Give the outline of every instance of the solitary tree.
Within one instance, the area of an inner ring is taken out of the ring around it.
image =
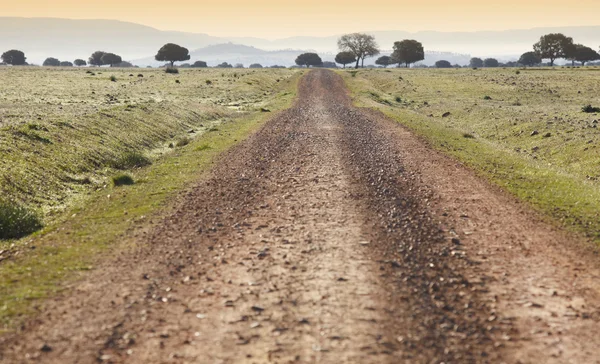
[[[25,65],[26,63],[26,58],[23,52],[18,50],[9,50],[1,55],[1,58],[4,63],[16,66],[19,65]]]
[[[190,60],[190,57],[188,49],[172,43],[168,43],[161,47],[155,57],[156,61],[167,61],[171,63],[172,68],[175,62]]]
[[[49,57],[43,62],[43,66],[53,67],[60,66],[60,62],[59,60],[55,58]]]
[[[335,58],[335,62],[343,65],[343,68],[345,68],[346,64],[350,64],[351,63],[356,62],[356,57],[354,53],[350,51],[345,51],[337,54]]]
[[[338,40],[338,48],[342,51],[348,51],[353,53],[356,58],[356,63],[355,68],[359,68],[359,61],[362,60],[362,64],[364,67],[364,59],[368,56],[373,56],[379,54],[379,48],[373,36],[362,33],[353,33],[341,36]]]
[[[90,65],[97,66],[101,66],[103,65],[102,61],[102,57],[107,53],[103,51],[96,51],[89,57],[88,62]]]
[[[104,65],[109,65],[112,67],[122,62],[122,58],[119,56],[113,53],[105,53],[101,58],[101,63]]]
[[[62,67],[73,67],[73,63],[68,61],[63,61],[58,64]]]
[[[497,59],[492,58],[488,58],[484,60],[484,67],[492,67],[492,68],[500,66],[499,65],[499,63]]]
[[[383,66],[385,68],[387,68],[388,65],[393,64],[392,62],[392,58],[389,56],[380,56],[375,62],[375,64]]]
[[[452,64],[449,61],[445,60],[440,60],[436,62],[435,65],[438,68],[452,68]]]
[[[255,64],[252,64],[248,67],[251,68],[263,68],[263,66],[262,65],[258,63],[253,63]]]
[[[215,67],[220,68],[231,68],[234,67],[230,64],[226,62],[223,62]]]
[[[475,57],[473,58],[471,58],[469,65],[470,67],[475,68],[480,68],[484,66],[484,62],[481,58]]]
[[[598,60],[600,59],[600,54],[593,49],[589,47],[579,44],[575,45],[575,50],[573,54],[571,59],[574,65],[574,61],[580,62],[584,67],[587,62]]]
[[[88,65],[87,64],[85,60],[81,59],[76,59],[74,62],[75,65],[79,67],[84,66]]]
[[[207,67],[207,63],[203,61],[196,61],[190,66],[193,68],[205,68]]]
[[[541,63],[542,60],[536,52],[530,51],[532,52],[527,52],[521,55],[521,56],[518,61],[518,63],[522,65],[527,67],[527,66],[531,67]]]
[[[392,57],[395,63],[403,63],[407,68],[413,63],[420,61],[424,59],[424,50],[423,45],[419,42],[415,40],[407,40],[409,39],[398,42],[394,42]]]
[[[551,33],[541,37],[539,42],[538,42],[532,46],[537,55],[542,59],[550,59],[550,66],[553,66],[556,59],[562,58],[566,58],[573,54],[575,48],[573,43],[573,39],[560,33]]]
[[[311,66],[321,66],[323,62],[321,58],[315,53],[305,53],[301,54],[296,58],[295,63],[299,66],[305,66],[308,68]]]

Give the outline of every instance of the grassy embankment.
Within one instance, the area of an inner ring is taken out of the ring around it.
[[[0,240],[0,327],[7,331],[25,315],[32,312],[36,301],[61,289],[62,283],[77,278],[83,271],[91,269],[99,252],[127,247],[126,231],[144,224],[166,207],[173,196],[208,171],[213,158],[254,132],[273,113],[289,106],[294,98],[300,72],[287,70],[183,70],[177,75],[169,75],[157,70],[134,70],[92,69],[94,76],[83,70],[14,69],[1,69],[5,87],[0,90],[0,176],[2,197],[40,215],[46,227],[33,235],[17,240]],[[118,79],[115,83],[109,79],[113,74]]]
[[[410,69],[344,71],[340,72],[346,81],[358,106],[376,108],[398,121],[426,139],[436,148],[458,159],[495,183],[569,228],[582,232],[600,243],[600,133],[597,126],[600,121],[600,114],[582,112],[582,107],[589,104],[600,108],[600,69],[594,68],[574,69],[525,69],[478,69],[442,70]]]

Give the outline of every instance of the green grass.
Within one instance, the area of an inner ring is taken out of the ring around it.
[[[135,183],[133,178],[130,175],[126,174],[119,174],[119,175],[112,177],[112,182],[115,187],[132,185]]]
[[[19,252],[18,256],[2,261],[0,267],[0,330],[11,330],[34,311],[34,307],[39,300],[52,295],[61,290],[65,283],[80,277],[82,272],[93,268],[99,260],[99,254],[109,254],[127,249],[137,230],[151,223],[154,217],[168,210],[177,193],[204,177],[209,170],[215,157],[250,135],[262,125],[270,115],[256,111],[239,113],[219,123],[219,132],[208,132],[206,127],[184,148],[169,149],[164,145],[165,152],[155,157],[153,164],[144,168],[131,170],[127,174],[137,182],[124,188],[105,183],[101,185],[96,184],[71,202],[67,209],[40,232],[26,238],[9,242],[15,245],[10,250]],[[294,72],[281,83],[277,91],[261,102],[272,110],[278,111],[289,106],[295,97],[296,85],[300,72]],[[198,113],[199,124],[205,119]]]
[[[580,68],[540,72],[535,69],[522,70],[518,76],[511,69],[455,70],[394,70],[390,73],[379,70],[362,70],[353,75],[346,72],[340,72],[351,90],[356,105],[378,109],[422,136],[438,149],[460,160],[496,184],[515,195],[554,220],[575,231],[579,231],[600,242],[600,156],[599,152],[600,133],[596,127],[599,117],[582,112],[581,106],[600,102],[600,72],[590,72],[596,68]],[[404,104],[389,105],[382,103],[379,99],[390,99],[399,94]],[[449,112],[448,118],[441,116]]]
[[[38,214],[28,209],[15,201],[0,200],[0,240],[14,239],[19,238],[32,233],[42,228],[42,224],[38,215]]]

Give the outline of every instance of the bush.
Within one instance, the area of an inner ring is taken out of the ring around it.
[[[584,105],[586,106],[582,107],[582,111],[586,113],[598,113],[600,112],[600,108],[598,107],[594,107],[591,105]]]
[[[116,169],[125,170],[135,168],[140,168],[152,164],[151,160],[140,153],[134,152],[130,152],[122,155],[116,160],[111,163],[111,166]]]
[[[492,98],[491,97],[486,95],[486,96],[483,97],[484,100],[492,100]]]
[[[110,81],[115,82],[117,81],[116,75],[115,77],[114,75],[110,77]]]
[[[20,238],[41,229],[43,225],[37,215],[14,201],[0,201],[0,239],[13,239]]]
[[[114,176],[112,179],[113,183],[115,187],[127,185],[132,185],[135,183],[132,177],[126,174],[119,174],[121,175]]]
[[[167,67],[165,70],[166,73],[171,74],[178,74],[179,72],[178,68],[172,67]]]
[[[207,80],[205,81],[206,85],[211,85],[212,83],[212,81],[211,80]]]
[[[401,97],[400,96],[396,96],[395,99],[395,100],[397,103],[401,103],[402,101]]]
[[[178,147],[182,147],[188,145],[191,141],[191,139],[189,137],[185,136],[183,136],[176,141],[175,145]]]

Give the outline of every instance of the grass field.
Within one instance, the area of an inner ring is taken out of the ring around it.
[[[46,221],[69,206],[79,197],[94,190],[105,188],[116,171],[150,163],[171,149],[223,122],[253,112],[259,112],[268,101],[273,99],[296,72],[288,70],[183,70],[178,74],[167,74],[160,70],[132,69],[70,69],[14,68],[2,67],[0,73],[4,85],[0,90],[0,196],[34,210]]]
[[[357,105],[376,108],[397,120],[428,140],[437,148],[459,159],[502,187],[573,229],[581,231],[600,242],[600,133],[597,127],[600,120],[600,114],[581,111],[584,106],[600,107],[600,68],[555,69],[477,69],[426,70],[420,69],[360,70],[340,71],[352,92]]]
[[[296,83],[303,71],[275,70],[184,70],[178,75],[168,75],[158,70],[137,70],[129,79],[130,70],[102,70],[92,77],[83,70],[3,69],[4,75],[30,91],[21,91],[13,87],[0,89],[2,124],[0,131],[2,194],[29,209],[41,211],[46,227],[37,234],[17,240],[0,240],[0,331],[9,329],[34,308],[37,300],[62,289],[63,285],[93,267],[100,252],[127,248],[128,242],[122,235],[127,231],[144,226],[172,204],[171,200],[187,186],[203,176],[216,156],[257,130],[272,113],[290,106],[296,94]],[[111,102],[103,96],[95,97],[100,93],[113,95]],[[116,75],[117,83],[109,80],[110,75]]]

